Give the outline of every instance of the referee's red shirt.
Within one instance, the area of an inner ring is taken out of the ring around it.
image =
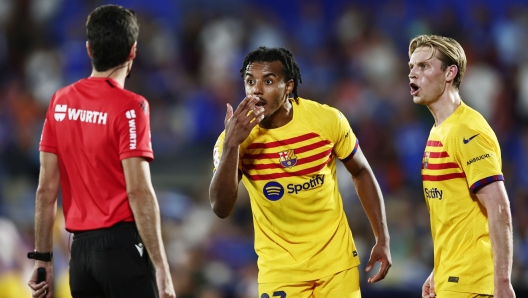
[[[120,221],[134,221],[127,195],[122,160],[131,157],[145,157],[150,163],[153,159],[150,136],[149,104],[143,97],[124,89],[114,79],[89,77],[61,89],[54,94],[48,109],[40,143],[40,151],[57,154],[59,163],[63,206],[67,230],[72,232],[90,230],[109,227]]]

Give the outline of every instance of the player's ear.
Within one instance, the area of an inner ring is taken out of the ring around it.
[[[91,60],[93,58],[90,47],[89,48],[89,44],[87,40],[86,43],[86,47],[87,53]]]
[[[127,60],[134,60],[136,58],[137,42],[136,40],[132,46],[130,50],[129,55]]]
[[[294,81],[291,78],[286,84],[286,92],[288,95],[292,93],[295,85]]]
[[[453,82],[456,77],[458,73],[458,67],[455,65],[451,65],[447,67],[445,77],[446,75],[446,81],[449,82]]]

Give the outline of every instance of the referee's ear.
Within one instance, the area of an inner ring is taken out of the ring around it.
[[[86,40],[86,45],[87,53],[90,59],[94,58],[93,57],[92,52],[91,54],[91,50],[89,46],[89,42],[87,41]]]
[[[129,53],[127,60],[128,61],[134,60],[136,58],[137,42],[136,40],[132,46]]]

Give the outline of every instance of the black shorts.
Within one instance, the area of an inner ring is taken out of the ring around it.
[[[70,268],[70,285],[71,293],[74,298],[108,298],[129,297],[155,298],[159,297],[156,283],[155,270],[152,264],[134,223],[119,223],[110,228],[74,233],[71,251]]]

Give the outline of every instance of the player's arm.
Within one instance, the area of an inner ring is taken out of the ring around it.
[[[512,221],[509,200],[504,185],[503,181],[496,181],[485,186],[478,190],[476,194],[479,200],[485,206],[488,216],[488,221],[490,238],[492,246],[494,265],[494,275],[495,297],[515,297],[511,283],[513,244]]]
[[[35,251],[41,253],[51,252],[53,247],[53,228],[56,214],[58,193],[60,182],[60,173],[57,155],[46,152],[40,152],[40,167],[39,182],[36,194],[35,221]],[[51,298],[53,294],[53,260],[49,262],[36,260],[30,280],[28,284],[33,289],[33,297],[42,297]],[[46,283],[36,284],[38,267],[42,267],[46,268]],[[48,293],[45,295],[46,289]]]
[[[130,157],[122,160],[128,198],[135,220],[139,234],[148,252],[156,271],[156,278],[160,297],[175,297],[174,289],[170,272],[168,262],[161,235],[160,212],[156,196],[151,182],[150,169],[148,162],[143,157]]]
[[[242,177],[238,170],[239,154],[239,146],[232,147],[224,142],[223,152],[221,157],[220,162],[213,175],[209,190],[209,196],[212,209],[217,216],[221,218],[226,218],[231,214],[237,198],[238,188],[239,183]]]
[[[263,118],[263,109],[254,105],[258,101],[258,97],[248,96],[242,101],[234,112],[228,103],[225,121],[225,136],[223,144],[222,153],[219,163],[212,178],[209,190],[209,197],[212,209],[219,218],[226,218],[231,214],[237,198],[238,186],[241,179],[238,166],[239,160],[239,146],[249,135],[251,131]]]
[[[367,272],[371,270],[375,262],[382,262],[381,267],[379,272],[368,280],[369,283],[373,283],[383,279],[387,273],[392,264],[389,245],[390,239],[388,230],[382,193],[372,170],[368,162],[362,152],[359,146],[353,157],[344,162],[345,167],[351,173],[354,184],[361,202],[369,220],[376,239],[376,244],[371,252],[371,256],[366,269]]]

